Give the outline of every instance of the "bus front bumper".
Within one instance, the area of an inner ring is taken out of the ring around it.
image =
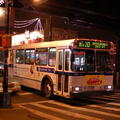
[[[115,91],[113,90],[109,91],[88,91],[76,93],[70,92],[70,98],[73,98],[71,99],[75,98],[88,97],[94,96],[107,95],[111,95],[115,93]]]

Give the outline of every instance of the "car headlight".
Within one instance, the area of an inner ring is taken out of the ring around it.
[[[19,82],[13,81],[12,84],[13,82],[14,86],[19,86],[21,84]]]

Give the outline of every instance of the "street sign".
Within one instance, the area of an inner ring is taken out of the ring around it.
[[[0,46],[8,48],[12,47],[11,46],[12,39],[11,35],[5,34],[4,35],[0,35]]]

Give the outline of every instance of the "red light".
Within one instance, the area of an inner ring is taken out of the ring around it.
[[[86,53],[84,52],[78,52],[76,53],[80,55],[81,54],[82,55]]]

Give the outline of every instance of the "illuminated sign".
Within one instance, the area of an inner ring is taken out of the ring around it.
[[[81,40],[83,41],[78,41],[77,46],[78,47],[85,48],[89,48],[102,49],[110,49],[110,43],[105,42],[93,41],[85,41]]]
[[[48,52],[48,49],[46,48],[40,48],[36,49],[36,52]]]

